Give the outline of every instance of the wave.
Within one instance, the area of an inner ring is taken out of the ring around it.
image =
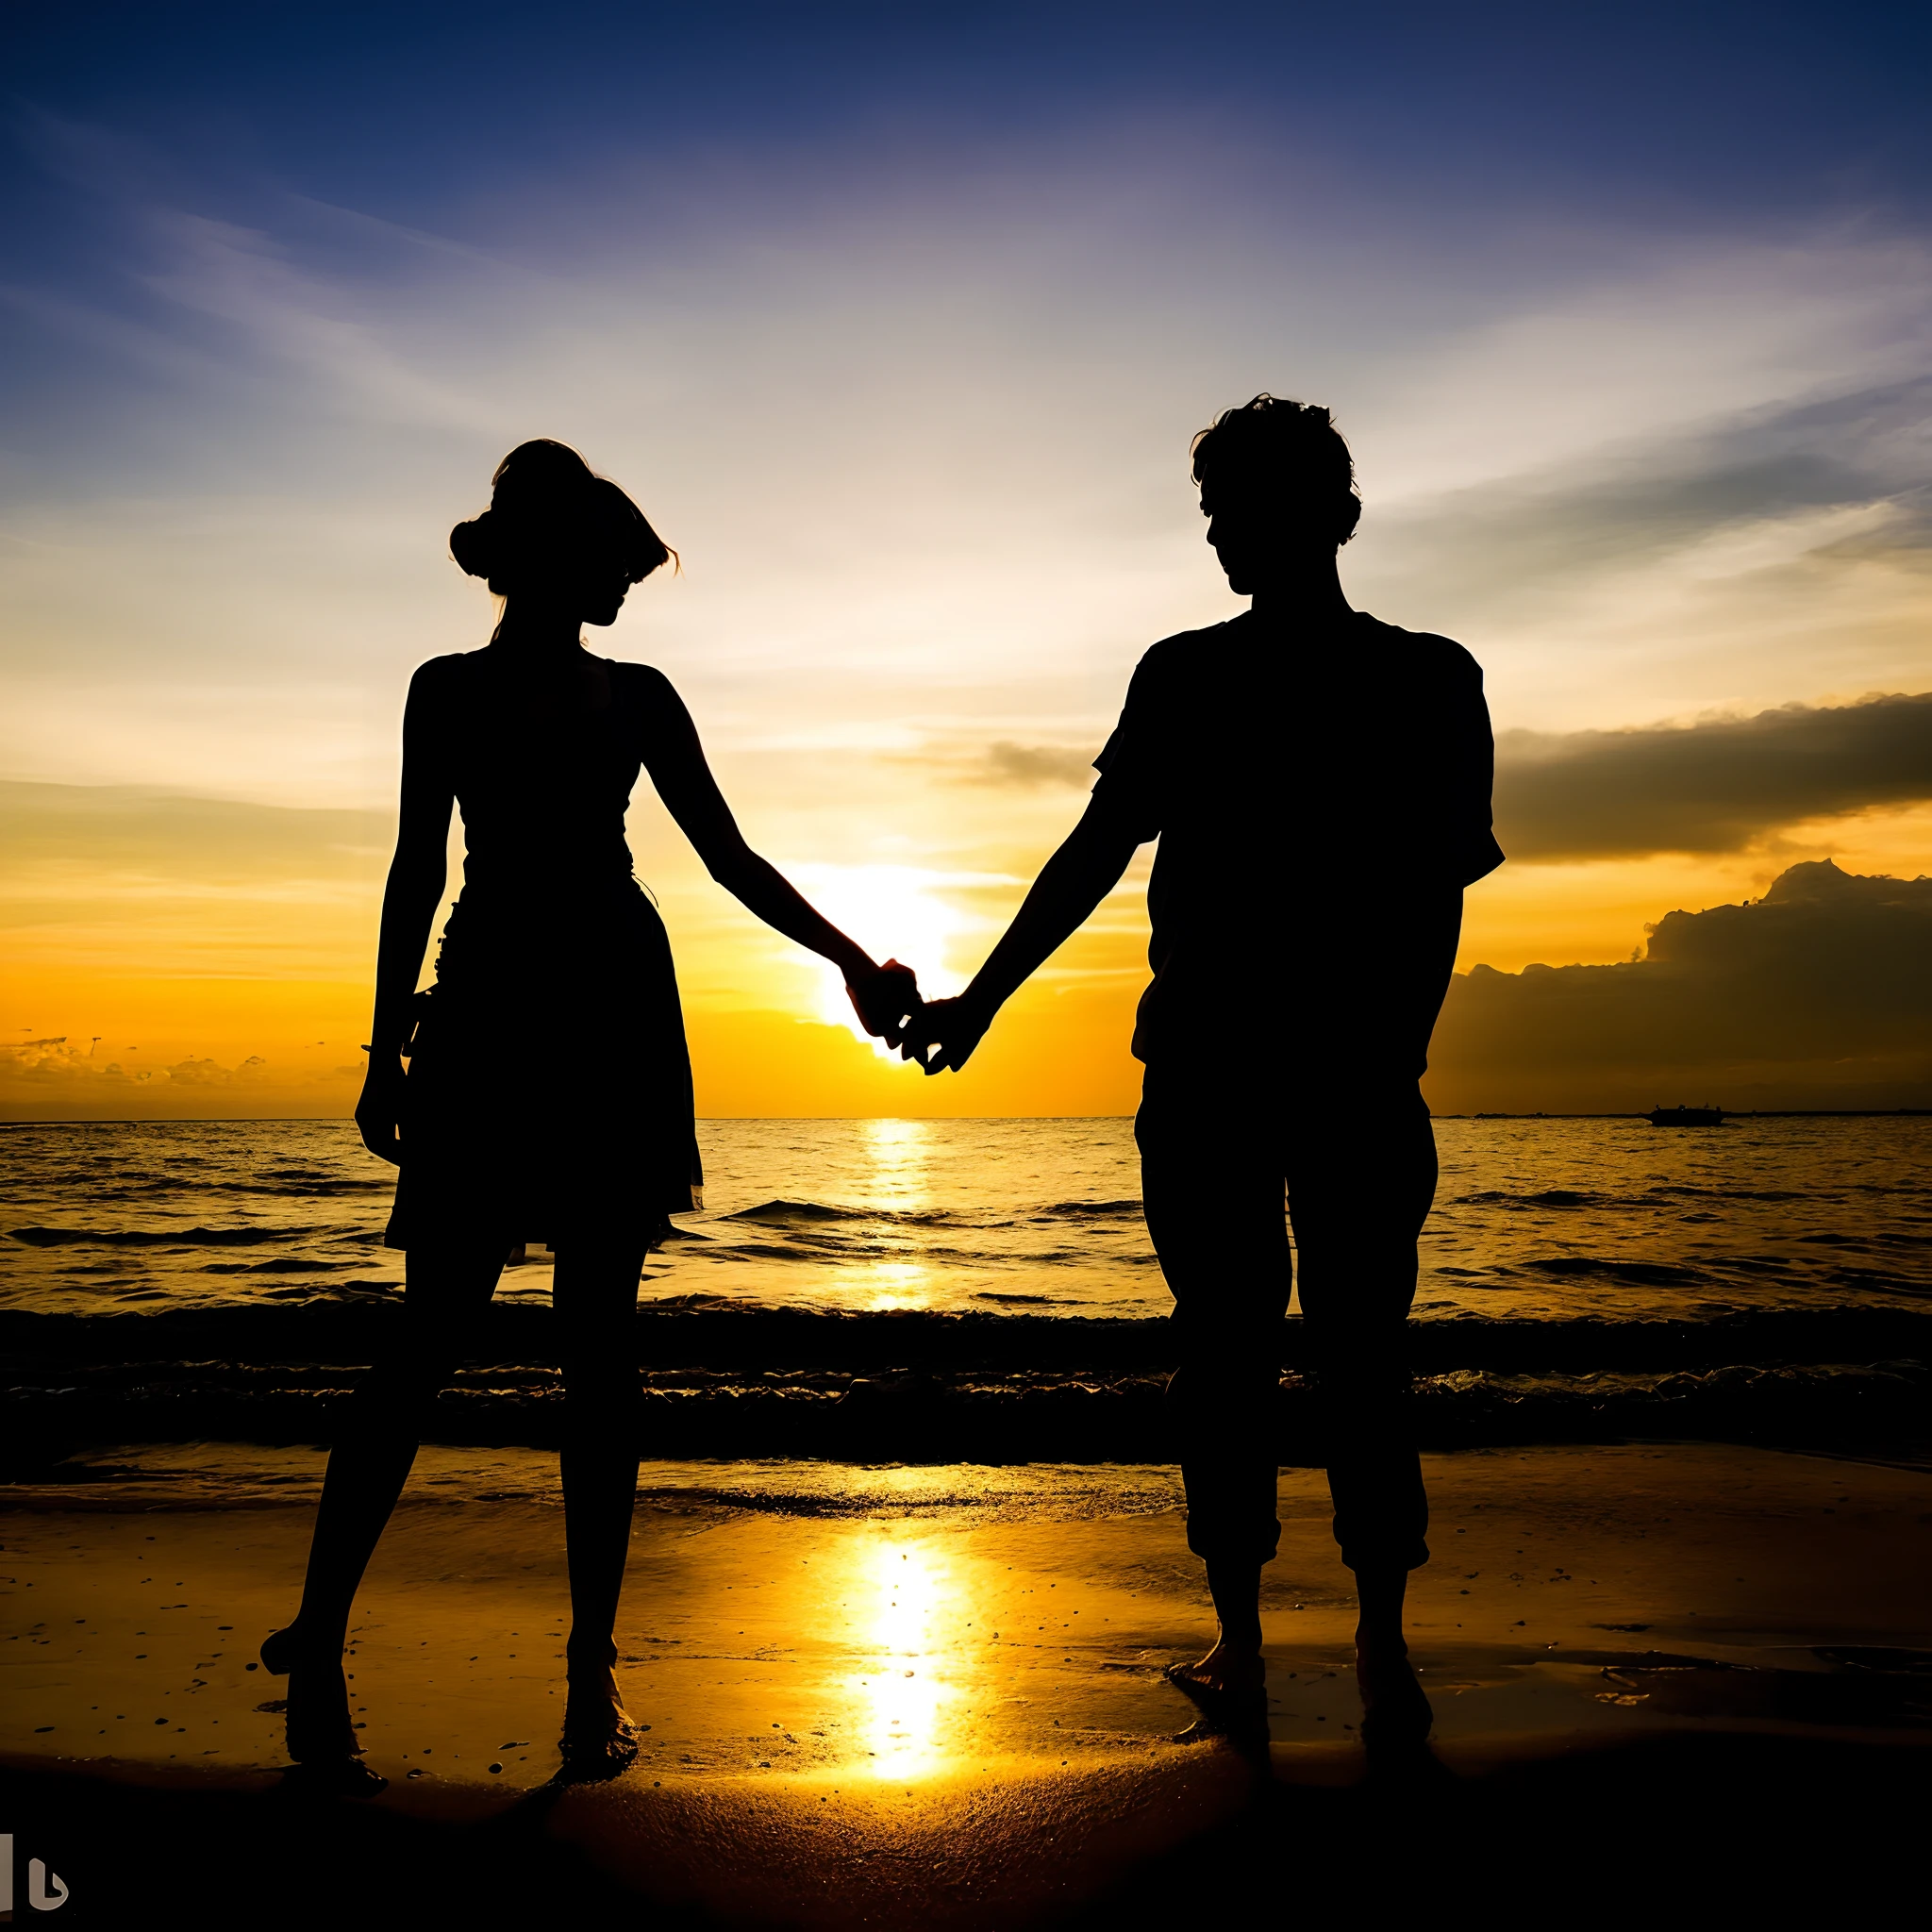
[[[1496,1207],[1507,1209],[1541,1208],[1637,1209],[1673,1206],[1685,1199],[1723,1203],[1785,1203],[1806,1201],[1835,1203],[1839,1196],[1832,1191],[1799,1191],[1658,1183],[1638,1193],[1624,1194],[1557,1188],[1527,1192],[1492,1189],[1446,1198],[1442,1205]],[[1875,1191],[1899,1191],[1886,1187]]]
[[[1573,1256],[1528,1259],[1518,1265],[1533,1272],[1557,1276],[1598,1276],[1653,1286],[1696,1286],[1707,1283],[1713,1278],[1699,1269],[1672,1264],[1617,1261],[1585,1256]]]
[[[1028,1462],[1169,1461],[1174,1453],[1160,1375],[1042,1371],[996,1376],[909,1371],[865,1374],[693,1370],[652,1372],[641,1402],[640,1450],[650,1457],[805,1457],[851,1461]],[[1917,1359],[1778,1365],[1734,1364],[1702,1373],[1539,1374],[1466,1371],[1423,1378],[1416,1389],[1418,1433],[1425,1448],[1626,1439],[1752,1441],[1923,1457],[1932,1370]],[[78,1441],[327,1441],[352,1395],[341,1371],[264,1374],[198,1364],[171,1377],[102,1374],[11,1390],[8,1474],[13,1479]],[[564,1403],[553,1371],[466,1373],[440,1397],[425,1434],[447,1443],[557,1447],[563,1434]],[[1313,1391],[1291,1375],[1282,1381],[1273,1428],[1279,1461],[1320,1461]]]
[[[283,1257],[255,1262],[216,1262],[205,1264],[204,1272],[213,1274],[316,1274],[333,1272],[342,1264],[338,1262],[323,1261],[301,1257]]]
[[[1498,1206],[1507,1208],[1599,1208],[1620,1206],[1637,1207],[1657,1205],[1641,1197],[1622,1197],[1558,1189],[1525,1194],[1491,1190],[1453,1197],[1453,1205],[1478,1206]]]
[[[803,1202],[776,1199],[721,1217],[722,1220],[763,1222],[786,1224],[800,1222],[811,1223],[879,1218],[867,1210],[842,1208],[808,1201]]]
[[[1141,1216],[1141,1202],[1135,1198],[1103,1202],[1069,1202],[980,1210],[935,1208],[918,1209],[845,1206],[809,1201],[776,1199],[715,1217],[721,1222],[745,1222],[779,1227],[880,1223],[916,1227],[1008,1228],[1058,1220],[1091,1221]]]
[[[1008,1374],[1044,1370],[1165,1372],[1174,1357],[1174,1329],[1166,1318],[1006,1311],[1013,1297],[987,1290],[996,1307],[960,1312],[899,1309],[852,1311],[756,1305],[692,1293],[642,1304],[635,1324],[640,1360],[647,1366],[847,1371],[858,1374],[878,1367]],[[1420,1373],[1557,1374],[1707,1372],[1729,1366],[1932,1357],[1932,1314],[1912,1307],[1855,1307],[1723,1310],[1698,1320],[1677,1318],[1424,1316],[1409,1326],[1409,1357]],[[0,1308],[0,1346],[15,1374],[122,1364],[185,1363],[355,1365],[369,1362],[401,1324],[401,1296],[395,1281],[359,1278],[338,1283],[275,1286],[252,1304],[83,1314]],[[556,1361],[555,1315],[545,1301],[498,1300],[475,1333],[466,1359],[483,1365]],[[1291,1315],[1280,1324],[1280,1361],[1293,1371],[1309,1359],[1302,1321]]]
[[[200,1226],[173,1230],[129,1229],[102,1229],[30,1226],[8,1230],[10,1238],[29,1245],[44,1247],[69,1245],[183,1246],[210,1245],[258,1245],[310,1239],[339,1231],[313,1227],[241,1227],[214,1228]]]
[[[392,1194],[394,1179],[319,1179],[314,1181],[270,1183],[260,1179],[228,1180],[198,1176],[186,1179],[173,1178],[143,1182],[85,1183],[86,1198],[92,1203],[168,1203],[214,1194],[290,1198]]]

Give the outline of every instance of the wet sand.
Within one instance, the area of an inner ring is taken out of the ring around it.
[[[291,1858],[307,1874],[291,1923],[384,1919],[367,1898],[649,1904],[664,1924],[1009,1926],[1209,1897],[1250,1859],[1285,1859],[1303,1887],[1388,1882],[1454,1821],[1469,1844],[1542,1818],[1540,1857],[1559,1850],[1552,1806],[1586,1833],[1638,1830],[1653,1848],[1697,1814],[1791,1857],[1781,1828],[1853,1804],[1869,1825],[1894,1800],[1921,1816],[1932,1775],[1932,1472],[1701,1443],[1467,1452],[1430,1457],[1435,1560],[1413,1584],[1413,1646],[1439,1719],[1430,1756],[1373,1763],[1357,1740],[1346,1577],[1335,1561],[1319,1473],[1283,1472],[1284,1552],[1268,1575],[1269,1740],[1258,1753],[1188,1732],[1196,1713],[1158,1674],[1211,1632],[1199,1575],[1157,1473],[1039,1481],[928,1509],[929,1474],[850,1473],[858,1514],[793,1513],[777,1487],[755,1508],[658,1494],[639,1515],[619,1639],[626,1702],[649,1730],[637,1766],[609,1785],[555,1786],[565,1603],[560,1530],[543,1457],[525,1452],[431,1451],[364,1590],[349,1669],[366,1751],[390,1790],[356,1804],[289,1791],[280,1772],[279,1682],[253,1665],[258,1642],[293,1606],[319,1458],[312,1452],[198,1448],[145,1459],[172,1479],[47,1482],[6,1491],[0,1779],[24,1862],[39,1831],[74,1908],[192,1887],[202,1924],[240,1923]],[[247,1483],[180,1474],[248,1463]],[[841,1473],[816,1472],[822,1505]]]

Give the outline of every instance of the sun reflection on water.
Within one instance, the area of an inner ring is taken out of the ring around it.
[[[876,1262],[839,1271],[839,1285],[851,1291],[854,1305],[872,1310],[929,1307],[933,1303],[928,1268],[915,1263]]]
[[[948,1761],[948,1714],[962,1692],[946,1674],[945,1657],[959,1635],[960,1594],[946,1559],[926,1546],[886,1538],[857,1552],[858,1628],[854,1632],[866,1655],[859,1670],[846,1683],[859,1703],[859,1734],[868,1756],[862,1768],[878,1777],[898,1779],[934,1774]]]
[[[869,1119],[858,1123],[862,1146],[870,1160],[869,1191],[875,1206],[890,1211],[916,1210],[929,1206],[928,1172],[933,1136],[931,1122],[892,1119]]]
[[[928,1174],[933,1135],[929,1122],[873,1118],[858,1123],[861,1150],[867,1163],[863,1181],[870,1205],[888,1213],[916,1212],[930,1205]],[[920,1261],[879,1259],[852,1270],[847,1277],[860,1306],[873,1309],[922,1308],[932,1306],[931,1270]],[[909,1251],[914,1244],[908,1234],[905,1245]]]

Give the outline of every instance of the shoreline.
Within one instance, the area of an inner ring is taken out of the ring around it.
[[[775,1455],[869,1460],[1159,1460],[1170,1452],[1162,1395],[1174,1343],[1167,1320],[1114,1316],[750,1307],[693,1294],[645,1302],[636,1318],[644,1454],[675,1457]],[[1908,1307],[1852,1307],[1728,1311],[1706,1319],[1422,1317],[1408,1325],[1419,1438],[1438,1450],[1642,1438],[1774,1442],[1918,1457],[1932,1455],[1932,1316]],[[110,1441],[325,1441],[362,1372],[401,1317],[401,1293],[387,1284],[361,1284],[259,1306],[88,1315],[0,1309],[9,1404],[0,1433],[0,1474],[31,1474],[79,1442]],[[434,1410],[427,1433],[447,1443],[555,1446],[562,1420],[550,1308],[538,1303],[497,1304]],[[1283,1463],[1316,1460],[1299,1317],[1283,1320],[1275,1433]]]
[[[305,1114],[220,1115],[199,1113],[84,1116],[65,1115],[23,1115],[0,1119],[0,1132],[17,1128],[119,1126],[306,1124],[327,1123],[347,1125],[353,1119],[353,1111]],[[697,1114],[696,1121],[889,1121],[922,1122],[1133,1120],[1135,1108],[1114,1113],[896,1114]],[[1932,1117],[1932,1106],[1884,1108],[1844,1108],[1723,1109],[1726,1120],[1808,1119],[1882,1119]],[[1648,1121],[1648,1111],[1633,1108],[1586,1111],[1431,1111],[1431,1119],[1461,1121],[1607,1120]]]

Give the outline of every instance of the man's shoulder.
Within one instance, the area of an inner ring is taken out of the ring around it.
[[[1210,655],[1235,641],[1239,625],[1244,621],[1245,613],[1230,620],[1171,635],[1157,641],[1144,651],[1136,668],[1136,681],[1183,675]]]
[[[1481,666],[1464,645],[1441,634],[1412,631],[1358,611],[1356,620],[1374,635],[1378,651],[1422,675],[1432,675],[1445,680],[1471,679],[1481,682]]]

